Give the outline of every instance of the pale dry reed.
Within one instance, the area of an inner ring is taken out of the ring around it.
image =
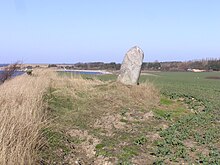
[[[41,144],[40,137],[40,131],[45,124],[44,113],[45,106],[43,101],[43,97],[51,82],[51,77],[53,73],[49,73],[44,71],[36,71],[33,76],[22,75],[6,82],[0,86],[0,165],[14,165],[35,164],[37,157],[37,147]]]

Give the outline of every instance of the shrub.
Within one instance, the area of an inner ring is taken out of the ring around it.
[[[4,83],[7,79],[10,79],[18,68],[20,68],[20,63],[16,62],[16,63],[10,65],[6,67],[0,75],[0,83]]]

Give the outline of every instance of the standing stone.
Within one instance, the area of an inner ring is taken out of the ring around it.
[[[144,53],[139,47],[135,46],[136,47],[132,47],[126,54],[124,58],[123,62],[121,66],[120,73],[118,77],[118,81],[124,84],[129,85],[137,85],[140,75],[142,63],[143,63]]]

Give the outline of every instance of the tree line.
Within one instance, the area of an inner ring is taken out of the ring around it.
[[[178,61],[170,62],[156,62],[158,61],[152,62],[147,62],[149,63],[144,62],[142,66],[142,69],[145,70],[153,70],[170,71],[186,71],[192,69],[196,69],[208,71],[220,71],[220,59],[211,59],[207,60],[199,60],[183,62]]]
[[[179,61],[165,62],[157,62],[159,61],[151,62],[143,62],[142,66],[142,70],[162,71],[186,71],[190,69],[197,69],[209,71],[220,71],[220,59],[208,59],[204,60],[199,60],[183,62]],[[120,70],[121,64],[119,63],[112,62],[108,63],[100,62],[93,62],[89,63],[79,63],[66,65],[50,64],[49,63],[48,67],[58,67],[67,69],[71,69],[96,70]]]

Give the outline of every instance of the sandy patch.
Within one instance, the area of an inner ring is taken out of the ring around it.
[[[83,141],[83,142],[78,145],[75,146],[75,149],[81,156],[76,157],[75,155],[71,155],[71,158],[73,159],[69,159],[69,163],[79,165],[85,165],[89,162],[84,162],[84,160],[90,160],[88,161],[95,165],[112,165],[114,164],[109,161],[110,158],[107,158],[103,156],[100,156],[96,157],[96,145],[100,143],[100,140],[96,138],[91,135],[89,135],[87,131],[86,131],[75,129],[72,130],[68,132],[68,134],[73,137],[76,137]]]
[[[121,121],[122,118],[121,115],[117,114],[112,114],[114,115],[109,114],[105,116],[100,119],[96,120],[96,121],[93,126],[95,127],[93,128],[99,128],[103,129],[103,130],[108,133],[105,134],[108,136],[112,136],[115,129],[124,129],[126,127],[126,123],[122,122]]]
[[[96,138],[92,137],[94,136],[89,135],[87,131],[77,130],[76,129],[69,131],[68,134],[73,137],[76,137],[83,141],[81,144],[79,144],[78,148],[82,149],[84,152],[86,156],[86,157],[90,158],[94,157],[96,153],[95,148],[96,145],[100,143],[100,140]]]
[[[150,157],[143,153],[143,154],[136,156],[132,158],[132,164],[135,165],[142,165],[153,164],[155,158],[153,157],[155,156],[150,156]]]
[[[133,122],[134,121],[146,121],[153,117],[154,115],[152,111],[144,113],[145,112],[142,112],[133,110],[129,112],[126,112],[123,118],[123,119],[128,120]]]

